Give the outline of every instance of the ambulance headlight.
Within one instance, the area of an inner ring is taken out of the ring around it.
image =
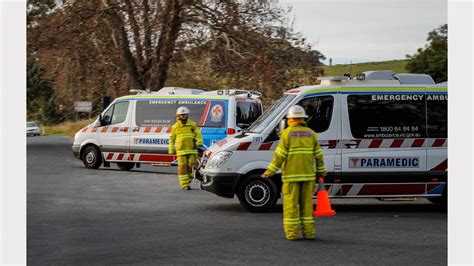
[[[206,168],[211,169],[215,169],[219,168],[231,157],[232,153],[231,151],[221,151],[221,152],[214,153],[208,161],[206,167]]]

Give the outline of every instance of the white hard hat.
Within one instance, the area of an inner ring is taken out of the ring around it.
[[[302,107],[298,105],[294,105],[296,106],[293,106],[289,109],[287,114],[287,118],[306,118],[308,117],[305,112],[305,109]]]
[[[176,112],[176,115],[189,114],[190,112],[190,111],[187,107],[183,106],[182,106],[178,108]]]

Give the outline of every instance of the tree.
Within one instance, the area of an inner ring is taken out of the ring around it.
[[[40,63],[44,71],[44,77],[54,90],[58,100],[64,107],[63,113],[73,113],[73,101],[82,100],[93,101],[93,110],[100,112],[102,96],[107,95],[113,98],[127,94],[131,88],[157,90],[165,86],[197,87],[207,89],[234,87],[262,90],[266,95],[276,95],[289,86],[305,83],[313,83],[321,72],[320,64],[321,54],[313,50],[287,25],[286,16],[289,10],[281,9],[275,0],[248,1],[157,0],[65,0],[40,19],[28,32],[28,45],[35,48]]]
[[[438,28],[429,32],[427,40],[429,43],[423,48],[419,48],[416,54],[412,56],[407,55],[408,60],[406,67],[411,73],[423,73],[431,75],[436,83],[447,81],[447,70],[448,54],[447,45],[448,39],[447,34],[448,28],[446,23]]]

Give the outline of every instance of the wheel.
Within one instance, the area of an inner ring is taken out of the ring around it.
[[[135,163],[127,162],[123,162],[121,163],[117,163],[117,166],[121,169],[119,170],[127,171],[131,170],[135,165]]]
[[[237,194],[241,206],[245,208],[251,212],[266,212],[272,210],[275,206],[277,202],[279,190],[276,184],[273,180],[269,179],[264,179],[260,177],[260,175],[255,174],[250,176],[245,180],[244,180]]]
[[[82,158],[83,163],[86,168],[94,169],[98,169],[102,163],[102,157],[99,150],[96,146],[88,146],[84,151]]]

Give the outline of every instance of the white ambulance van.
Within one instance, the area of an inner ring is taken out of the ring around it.
[[[103,164],[107,167],[116,162],[121,170],[129,170],[135,167],[139,167],[141,163],[152,163],[172,165],[177,163],[175,155],[168,154],[168,147],[171,127],[175,122],[175,112],[178,107],[185,106],[190,109],[189,117],[197,123],[203,136],[203,140],[206,147],[228,136],[232,136],[247,127],[259,117],[262,112],[261,93],[243,90],[227,90],[207,91],[174,87],[166,87],[157,92],[138,91],[138,94],[117,98],[111,104],[95,121],[75,134],[72,150],[75,157],[81,159],[86,167],[96,169]]]
[[[196,177],[202,180],[201,187],[205,190],[223,197],[237,196],[242,206],[253,212],[263,212],[272,209],[280,196],[281,176],[276,175],[268,180],[259,177],[269,164],[279,140],[279,133],[285,126],[285,116],[289,108],[296,104],[303,106],[309,116],[307,120],[308,126],[318,133],[320,143],[324,153],[325,166],[328,171],[325,183],[331,197],[340,198],[368,197],[381,199],[386,198],[425,197],[434,202],[446,202],[447,166],[447,86],[436,85],[430,75],[418,74],[396,74],[391,71],[372,71],[363,73],[354,78],[344,76],[320,78],[321,85],[299,87],[288,91],[258,118],[246,131],[218,142],[209,148],[202,159]]]

